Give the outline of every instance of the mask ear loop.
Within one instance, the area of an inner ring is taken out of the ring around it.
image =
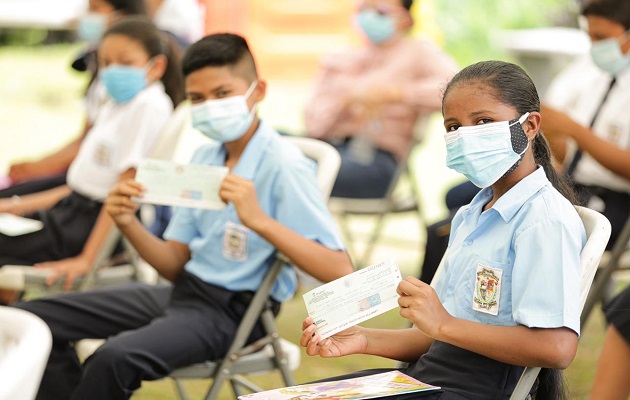
[[[258,79],[255,79],[250,85],[244,96],[245,99],[248,99],[251,94],[257,85],[258,83]]]
[[[247,100],[253,91],[256,87],[258,83],[258,79],[257,79],[252,82],[252,83],[245,94],[244,93],[244,98]],[[250,109],[250,114],[255,114],[257,111],[259,102],[256,102],[252,107],[251,111]]]

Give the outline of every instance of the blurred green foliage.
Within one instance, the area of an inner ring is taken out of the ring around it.
[[[0,45],[33,45],[40,44],[47,38],[47,31],[44,29],[2,29],[0,32]]]
[[[485,59],[509,59],[508,55],[501,50],[496,42],[502,30],[515,29],[523,29],[553,26],[576,26],[576,17],[579,13],[578,0],[512,0],[508,1],[486,0],[433,0],[436,11],[437,24],[445,41],[444,48],[450,54],[462,65],[467,65]]]

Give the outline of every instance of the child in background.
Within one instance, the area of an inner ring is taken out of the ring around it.
[[[404,372],[420,380],[443,388],[444,392],[422,398],[492,400],[509,398],[525,366],[543,366],[536,399],[562,399],[562,388],[554,384],[558,369],[566,368],[575,356],[580,328],[579,295],[580,253],[586,241],[584,228],[571,200],[571,189],[553,170],[548,146],[540,131],[540,101],[534,84],[521,67],[496,60],[471,65],[456,75],[445,88],[442,107],[446,132],[447,166],[465,175],[483,189],[469,205],[460,209],[454,218],[444,269],[438,278],[434,288],[410,276],[398,285],[400,314],[415,326],[404,330],[371,329],[355,326],[322,341],[310,316],[304,321],[301,342],[310,356],[335,357],[351,354],[372,354],[412,363]]]
[[[88,133],[68,171],[68,184],[45,191],[23,196],[16,205],[11,199],[0,200],[0,210],[42,220],[45,228],[34,233],[12,237],[0,234],[0,265],[12,264],[31,265],[55,270],[48,283],[64,276],[66,289],[70,288],[76,277],[85,274],[91,266],[105,235],[114,226],[111,219],[102,209],[102,202],[117,181],[134,177],[138,162],[149,154],[176,105],[183,99],[182,80],[178,56],[151,22],[142,17],[129,17],[116,24],[104,34],[98,51],[99,75],[111,98],[103,107]]]
[[[99,81],[97,75],[97,63],[96,48],[105,30],[121,18],[132,15],[146,15],[144,0],[90,0],[87,12],[77,23],[77,32],[79,39],[88,43],[88,49],[80,54],[72,64],[73,68],[79,71],[88,71],[91,75],[84,99],[86,114],[84,125],[82,131],[78,137],[60,149],[36,161],[27,161],[14,163],[9,168],[8,175],[5,181],[8,187],[0,191],[0,198],[19,196],[49,189],[66,184],[66,172],[77,153],[82,141],[94,122],[102,105],[107,101],[107,91]]]

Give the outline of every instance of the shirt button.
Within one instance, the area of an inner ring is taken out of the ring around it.
[[[467,245],[472,245],[473,243],[473,241],[471,240],[469,240],[467,241],[466,242]]]

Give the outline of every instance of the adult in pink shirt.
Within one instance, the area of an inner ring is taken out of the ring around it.
[[[414,125],[418,116],[439,110],[441,102],[441,88],[454,74],[457,68],[453,60],[433,43],[425,39],[410,38],[405,35],[413,25],[413,19],[409,11],[414,0],[365,0],[360,3],[354,16],[356,23],[367,39],[366,46],[323,57],[312,98],[306,108],[305,117],[306,129],[309,136],[328,141],[337,147],[342,157],[342,166],[331,195],[342,197],[374,198],[384,196],[398,163],[405,158],[410,146]]]

